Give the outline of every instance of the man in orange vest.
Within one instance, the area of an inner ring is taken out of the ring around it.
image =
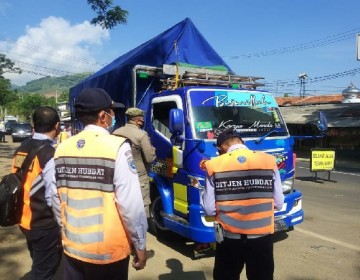
[[[36,146],[46,144],[37,153],[23,183],[23,208],[21,220],[19,224],[20,229],[25,235],[32,260],[31,275],[31,279],[53,279],[62,257],[62,251],[60,229],[60,216],[59,209],[55,206],[54,201],[59,199],[57,195],[57,191],[54,179],[55,173],[54,152],[53,141],[60,132],[60,119],[56,110],[51,107],[45,106],[37,109],[33,114],[34,133],[32,138],[25,140],[15,152],[11,171],[15,173],[18,168],[21,168],[21,164],[24,160],[25,156],[29,154]]]
[[[85,88],[75,100],[75,114],[84,126],[84,130],[59,144],[55,153],[56,177],[58,190],[61,202],[62,230],[63,243],[65,256],[64,267],[64,279],[80,280],[117,279],[128,280],[128,270],[131,248],[134,252],[134,259],[131,266],[138,270],[143,269],[146,264],[146,233],[148,228],[140,186],[137,172],[128,140],[122,137],[110,135],[115,119],[114,108],[124,108],[123,104],[113,102],[105,90],[97,88]]]
[[[207,215],[215,216],[215,230],[217,242],[213,275],[214,280],[224,279],[231,280],[239,279],[242,269],[246,264],[246,274],[249,280],[272,280],[274,271],[273,248],[274,218],[274,209],[281,209],[284,201],[280,178],[276,163],[276,159],[271,155],[261,152],[252,151],[246,148],[239,134],[230,129],[223,132],[217,137],[217,146],[219,150],[220,156],[204,162],[207,174],[205,190],[201,199],[201,203]]]

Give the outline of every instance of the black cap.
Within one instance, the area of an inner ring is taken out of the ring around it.
[[[241,136],[238,133],[232,129],[227,129],[220,133],[217,138],[217,146],[220,147],[227,139],[235,137],[240,138],[238,139],[242,140]]]
[[[75,101],[75,107],[82,110],[87,111],[97,111],[108,108],[123,108],[126,106],[123,104],[114,102],[109,95],[104,89],[96,88],[86,88],[81,91],[81,92]]]

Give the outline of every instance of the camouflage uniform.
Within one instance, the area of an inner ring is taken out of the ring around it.
[[[145,212],[148,219],[149,215],[149,205],[151,204],[150,195],[150,190],[148,173],[150,164],[156,159],[155,149],[152,145],[149,138],[148,134],[137,125],[134,120],[135,117],[144,117],[145,112],[137,108],[129,108],[125,113],[128,118],[128,123],[124,126],[117,129],[112,134],[122,136],[128,138],[132,142],[131,146],[135,164],[138,172],[143,200],[144,200]]]

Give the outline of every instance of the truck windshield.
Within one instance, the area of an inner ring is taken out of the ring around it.
[[[191,105],[190,112],[190,116],[192,119],[194,137],[197,139],[213,139],[224,130],[231,128],[239,132],[242,137],[260,137],[271,131],[275,131],[268,136],[270,137],[283,136],[288,135],[287,129],[277,105],[271,94],[262,92],[238,90],[205,90],[200,92],[197,90],[189,90],[189,97]]]

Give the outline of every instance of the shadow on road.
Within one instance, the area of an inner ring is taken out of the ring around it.
[[[210,250],[210,248],[204,250],[200,253],[195,254],[195,250],[196,246],[200,244],[195,244],[195,242],[176,234],[170,233],[168,238],[162,238],[156,237],[157,241],[188,258],[195,260],[196,259],[214,257],[214,250]],[[202,245],[206,245],[208,244],[204,244]]]
[[[206,252],[200,256],[196,256],[194,252],[196,245],[194,242],[183,237],[178,235],[176,238],[172,235],[170,235],[168,239],[162,238],[157,238],[157,241],[168,247],[193,260],[203,258],[210,258],[215,256],[215,252],[214,250],[210,250]],[[291,230],[283,232],[278,232],[274,234],[274,243],[282,241],[288,238],[289,236],[288,232],[293,231]]]
[[[189,271],[187,272],[183,271],[183,264],[177,259],[172,258],[166,260],[166,267],[170,269],[172,271],[169,273],[159,275],[159,280],[184,280],[182,279],[191,280],[207,280],[203,271]]]
[[[288,232],[278,232],[274,234],[274,238],[273,239],[274,243],[282,241],[288,238],[289,237]]]
[[[303,181],[311,182],[315,183],[319,183],[323,184],[324,182],[321,178],[317,178],[317,180],[315,180],[315,176],[296,176],[296,180]]]

